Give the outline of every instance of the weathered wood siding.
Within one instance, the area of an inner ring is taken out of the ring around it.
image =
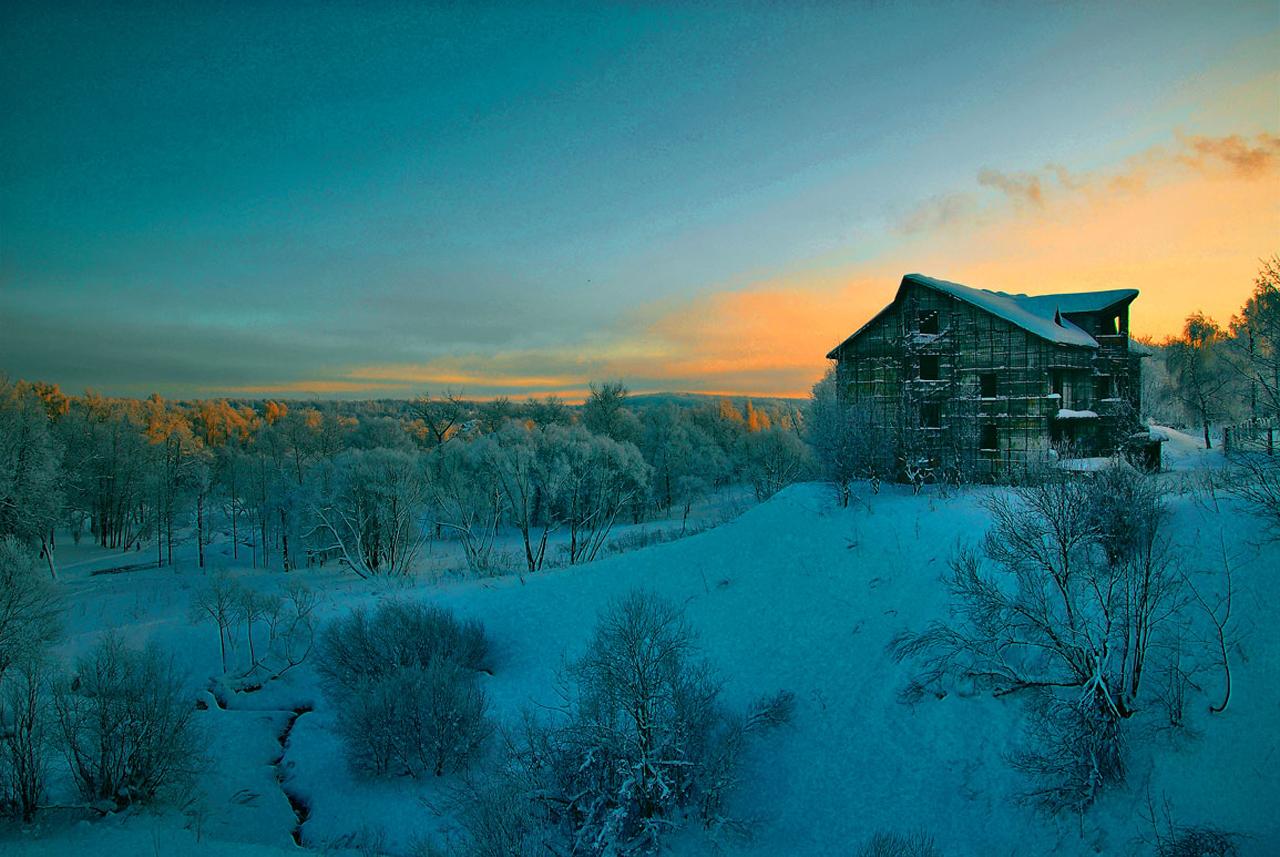
[[[903,476],[910,467],[927,468],[935,478],[954,475],[969,479],[1010,480],[1042,461],[1053,443],[1073,443],[1082,454],[1104,454],[1119,445],[1119,438],[1135,421],[1137,384],[1129,380],[1134,363],[1127,352],[1127,318],[1123,354],[1113,340],[1100,349],[1055,344],[951,295],[908,282],[890,307],[836,353],[841,394],[847,404],[864,409],[875,429],[891,436],[892,462],[885,462],[884,470]],[[1099,419],[1059,420],[1061,408],[1099,413]],[[930,313],[937,313],[936,333],[923,332]],[[1108,402],[1094,394],[1109,391]],[[1101,373],[1115,378],[1099,383]]]

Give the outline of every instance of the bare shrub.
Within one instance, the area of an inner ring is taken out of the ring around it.
[[[538,802],[533,798],[528,784],[506,771],[467,786],[460,795],[459,812],[465,831],[465,838],[457,852],[466,857],[537,857],[557,853],[555,846],[557,835]]]
[[[1184,827],[1174,831],[1171,837],[1161,841],[1156,850],[1157,857],[1235,857],[1238,853],[1237,836],[1213,828],[1201,827]]]
[[[352,767],[375,774],[441,775],[464,768],[491,732],[485,716],[486,699],[468,671],[450,660],[437,658],[425,666],[409,666],[363,681],[346,696],[338,715],[338,728],[346,742]]]
[[[1030,779],[1032,786],[1023,796],[1025,800],[1050,812],[1071,811],[1082,813],[1091,806],[1106,787],[1123,782],[1125,773],[1123,733],[1118,719],[1090,704],[1088,699],[1064,701],[1042,693],[1034,706],[1027,730],[1026,746],[1010,756],[1011,765]]]
[[[195,777],[201,762],[200,741],[194,722],[195,707],[189,695],[186,681],[171,661],[154,648],[133,651],[117,637],[108,634],[91,652],[78,661],[75,680],[57,684],[53,696],[60,741],[76,785],[85,799],[92,802],[110,801],[117,807],[153,800],[163,789],[181,787]]]
[[[381,605],[372,612],[359,608],[329,624],[321,635],[318,668],[334,692],[348,691],[367,681],[409,666],[425,667],[437,659],[446,659],[474,672],[487,669],[488,645],[481,623],[473,620],[459,621],[450,610],[442,607],[409,602],[390,602]]]
[[[941,857],[941,853],[935,846],[933,839],[924,832],[919,832],[908,834],[877,832],[858,849],[857,857]]]
[[[1233,461],[1236,466],[1226,486],[1226,490],[1246,501],[1250,509],[1263,523],[1271,539],[1280,539],[1280,457],[1249,451],[1233,456]]]
[[[0,810],[21,818],[25,822],[31,822],[40,804],[47,780],[50,741],[50,720],[48,707],[47,668],[38,658],[28,658],[14,668],[0,688],[0,804]]]

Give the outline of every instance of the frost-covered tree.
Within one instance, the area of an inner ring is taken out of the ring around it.
[[[50,576],[56,578],[53,531],[62,516],[63,504],[61,460],[63,449],[52,431],[49,415],[44,403],[31,385],[11,383],[0,374],[0,536],[14,536],[29,544],[38,546],[47,563]]]
[[[1176,394],[1188,412],[1201,424],[1206,448],[1211,448],[1210,427],[1225,411],[1224,396],[1233,378],[1223,357],[1225,332],[1201,312],[1187,317],[1182,336],[1167,343],[1165,347],[1166,364],[1174,381]]]
[[[466,444],[447,444],[432,453],[437,459],[432,468],[434,475],[430,485],[431,504],[436,524],[456,536],[463,549],[468,568],[474,572],[487,572],[492,568],[498,527],[508,507],[509,499],[503,492],[503,481],[494,478],[490,467],[498,465],[489,451],[492,441],[478,441]]]
[[[811,462],[808,448],[795,429],[775,427],[743,435],[739,447],[744,473],[754,489],[757,499],[765,500],[788,485],[803,479],[810,472]]]
[[[343,564],[362,577],[382,575],[401,576],[410,573],[425,536],[422,526],[422,518],[428,496],[428,478],[418,453],[378,448],[371,450],[350,450],[318,468],[311,485],[308,504],[313,523],[309,533],[320,550],[336,553]]]
[[[1250,407],[1250,417],[1280,417],[1280,254],[1263,260],[1254,282],[1254,290],[1237,316],[1233,317],[1230,327],[1231,337],[1227,344],[1231,365],[1243,380]]]
[[[512,523],[520,533],[528,572],[535,572],[543,568],[549,537],[563,523],[554,501],[559,494],[566,471],[562,444],[557,442],[552,432],[563,430],[556,423],[546,429],[536,425],[530,428],[510,421],[500,430],[477,441],[475,452],[491,482],[501,494]]]
[[[857,403],[841,401],[836,371],[833,367],[813,388],[805,422],[805,435],[824,478],[835,488],[837,497],[842,506],[847,506],[851,496],[851,483],[858,479],[870,479],[873,491],[877,491],[893,460],[891,441],[886,432],[877,427],[865,407]]]
[[[59,604],[56,590],[37,569],[38,561],[32,550],[14,536],[0,537],[0,681],[11,666],[35,655],[57,636],[59,628]]]
[[[620,380],[589,384],[590,392],[582,407],[582,425],[593,434],[603,435],[619,442],[636,442],[640,437],[640,424],[634,413],[626,407],[627,387]]]
[[[562,477],[557,480],[558,492],[549,496],[557,518],[563,521],[569,532],[568,558],[571,564],[593,561],[606,541],[621,510],[644,494],[649,480],[649,468],[637,448],[629,442],[620,443],[607,436],[592,434],[584,428],[552,426],[544,432],[544,441],[560,464]]]

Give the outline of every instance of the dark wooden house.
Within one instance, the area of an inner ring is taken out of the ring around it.
[[[1035,296],[988,291],[916,274],[906,274],[893,301],[827,356],[836,362],[840,400],[856,410],[872,437],[879,472],[909,478],[957,478],[1006,481],[1053,459],[1102,457],[1125,451],[1158,466],[1159,448],[1140,421],[1141,357],[1129,338],[1129,306],[1139,293],[1132,289]]]

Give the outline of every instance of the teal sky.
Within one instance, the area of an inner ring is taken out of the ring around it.
[[[1098,170],[1170,141],[1175,133],[1249,135],[1277,130],[1276,99],[1236,111],[1220,104],[1223,94],[1275,73],[1280,3],[1084,4],[990,3],[530,5],[378,3],[7,4],[0,12],[0,370],[113,393],[200,396],[243,390],[408,395],[458,380],[438,366],[478,366],[464,387],[475,395],[577,388],[563,379],[613,369],[608,359],[657,319],[721,292],[877,259],[893,265],[910,213],[949,193],[973,187],[982,169],[1015,172],[1058,163],[1073,171]],[[639,361],[626,364],[635,389],[714,389],[717,380]],[[402,368],[392,386],[342,382],[369,366]],[[523,364],[523,381],[508,370],[484,378],[485,361],[504,354]]]

